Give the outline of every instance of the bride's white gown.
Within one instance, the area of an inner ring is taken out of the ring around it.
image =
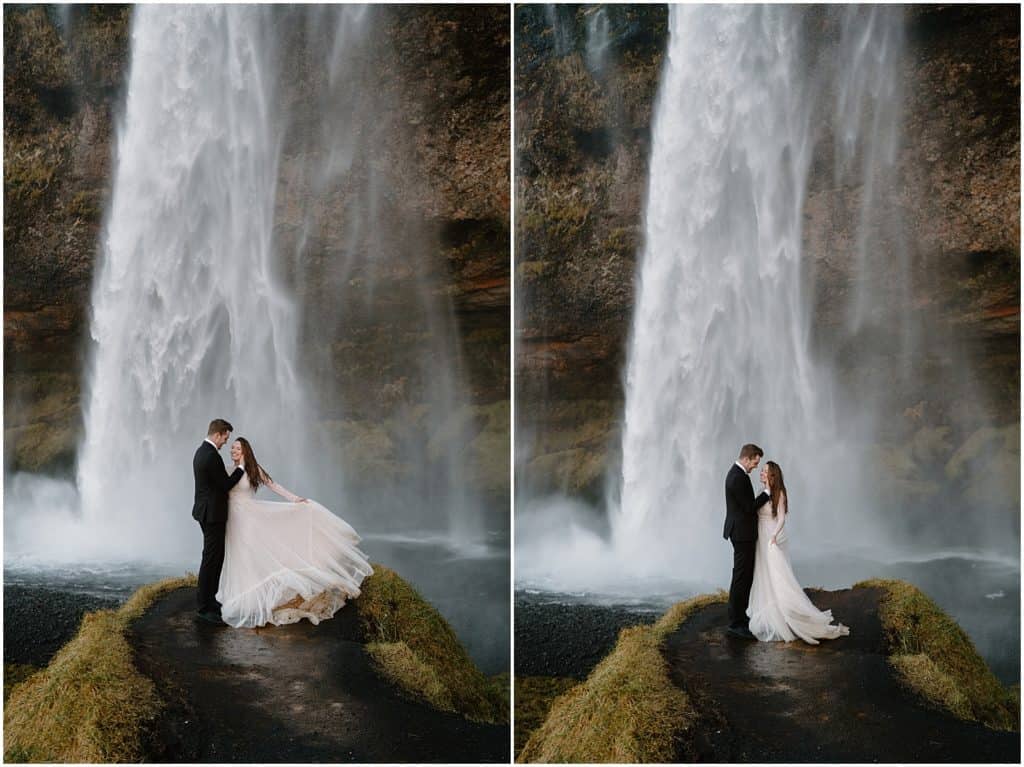
[[[216,598],[222,605],[222,620],[236,628],[261,626],[268,623],[281,625],[307,618],[314,624],[331,617],[349,599],[359,596],[361,582],[374,571],[357,545],[361,539],[352,527],[314,500],[298,503],[298,497],[272,481],[266,486],[286,499],[287,503],[258,500],[246,473],[229,493],[229,511],[226,529],[224,562]]]
[[[770,500],[758,510],[758,536],[753,580],[747,610],[750,631],[761,641],[790,641],[799,638],[810,644],[818,644],[820,639],[833,639],[849,634],[849,629],[842,624],[833,624],[831,610],[819,611],[803,591],[793,572],[788,553],[788,547],[784,528],[786,512],[784,503],[775,519],[772,515],[772,504]],[[769,544],[772,535],[776,535],[777,546]]]

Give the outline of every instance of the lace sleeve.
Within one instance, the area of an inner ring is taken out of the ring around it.
[[[264,473],[264,482],[268,488],[280,496],[293,503],[301,502],[302,498],[292,493],[288,490],[272,480]]]
[[[787,500],[784,495],[780,497],[779,507],[777,510],[777,524],[772,536],[774,538],[781,532],[784,527],[787,509]]]

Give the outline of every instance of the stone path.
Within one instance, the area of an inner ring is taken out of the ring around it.
[[[812,646],[802,643],[763,643],[731,638],[724,632],[728,622],[726,604],[711,605],[690,618],[666,642],[664,653],[674,682],[690,694],[703,716],[694,753],[682,750],[678,757],[716,762],[1020,762],[1020,734],[994,731],[981,725],[964,722],[928,707],[898,684],[883,652],[883,636],[877,608],[879,593],[871,588],[831,592],[807,591],[819,609],[832,609],[834,617],[852,628],[850,636]]]
[[[332,619],[315,626],[306,621],[288,626],[238,630],[194,621],[195,589],[179,589],[159,601],[132,626],[131,640],[139,670],[154,681],[169,705],[151,732],[148,760],[166,762],[295,762],[508,762],[510,750],[509,727],[475,723],[409,700],[374,672],[358,638],[354,610],[343,609]]]

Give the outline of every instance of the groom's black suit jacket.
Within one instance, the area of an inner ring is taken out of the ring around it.
[[[227,521],[228,507],[228,493],[243,476],[243,470],[238,468],[229,476],[226,471],[223,462],[215,447],[205,440],[196,450],[193,461],[193,468],[195,483],[195,494],[192,515],[197,521],[211,523]]]
[[[758,536],[756,510],[769,500],[769,495],[763,492],[755,498],[752,485],[746,472],[739,465],[734,464],[726,477],[725,490],[727,512],[724,528],[723,537],[735,541],[756,541]]]

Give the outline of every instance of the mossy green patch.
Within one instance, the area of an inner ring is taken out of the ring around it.
[[[62,154],[63,146],[45,146],[17,148],[5,160],[5,189],[11,202],[31,205],[38,203],[55,182],[56,175],[64,158]],[[40,142],[57,137],[58,133],[54,131]]]
[[[72,198],[68,204],[68,210],[73,216],[81,218],[88,221],[97,222],[101,219],[103,211],[103,201],[101,192],[94,190],[84,190],[76,193]]]
[[[698,715],[687,694],[671,681],[668,666],[662,655],[662,644],[690,615],[711,604],[723,602],[728,598],[724,591],[711,595],[704,595],[676,604],[654,626],[637,626],[623,629],[613,650],[582,683],[573,687],[554,701],[544,722],[530,737],[517,758],[518,762],[545,762],[630,763],[675,761],[686,738],[686,731],[696,722]]]
[[[414,588],[389,568],[374,563],[374,574],[363,582],[361,596],[352,603],[357,609],[364,638],[368,643],[368,650],[383,673],[412,695],[477,721],[503,723],[509,719],[508,686],[489,679],[477,669],[449,625],[435,608],[423,599]]]
[[[929,701],[962,719],[980,722],[995,729],[1019,731],[1019,699],[996,679],[962,628],[919,589],[903,581],[875,579],[856,584],[854,588],[877,588],[882,591],[879,610],[891,663],[907,686]]]
[[[5,761],[50,762],[138,762],[144,757],[142,739],[145,726],[155,718],[161,705],[152,682],[136,670],[126,635],[127,627],[159,597],[176,589],[196,585],[195,576],[165,580],[141,588],[118,610],[102,610],[85,614],[76,636],[56,654],[47,667],[14,688],[4,709]]]

